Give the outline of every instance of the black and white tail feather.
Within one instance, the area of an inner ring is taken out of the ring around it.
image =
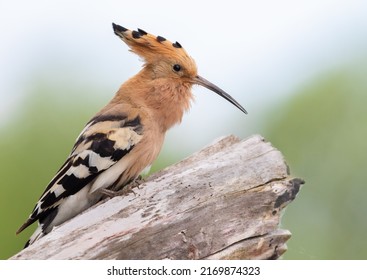
[[[35,206],[27,221],[18,229],[17,234],[38,220],[39,226],[24,247],[26,247],[33,243],[44,235],[51,231],[53,227],[60,224],[76,215],[94,204],[101,199],[102,195],[98,190],[115,186],[117,184],[123,184],[135,178],[128,178],[123,176],[124,172],[129,167],[129,162],[124,159],[135,146],[142,138],[143,128],[139,115],[130,120],[123,114],[110,113],[109,110],[103,114],[98,115],[89,121],[77,139],[71,153],[64,164],[51,181]]]

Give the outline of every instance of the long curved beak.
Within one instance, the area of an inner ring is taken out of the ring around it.
[[[202,77],[198,75],[194,78],[194,83],[205,87],[210,90],[216,93],[231,103],[239,109],[246,114],[247,114],[247,111],[232,97],[224,91],[218,87]]]

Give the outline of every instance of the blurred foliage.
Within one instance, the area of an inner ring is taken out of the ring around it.
[[[367,100],[367,81],[365,77],[366,69],[352,67],[343,71],[331,73],[301,90],[292,98],[271,113],[265,135],[267,139],[284,154],[287,162],[290,166],[292,175],[305,179],[306,183],[295,201],[286,209],[282,222],[284,228],[290,229],[292,237],[288,243],[288,251],[285,256],[286,259],[367,259],[367,243],[364,239],[367,235],[367,223],[366,219],[367,205],[366,171],[367,163],[367,112],[366,108]]]
[[[288,99],[283,101],[264,116],[266,127],[259,130],[273,145],[282,151],[291,169],[292,175],[305,179],[306,183],[295,201],[289,205],[282,219],[282,227],[292,230],[292,237],[288,243],[288,250],[285,259],[365,259],[367,255],[367,243],[363,241],[367,233],[367,225],[365,215],[367,208],[366,198],[367,194],[365,169],[367,165],[367,128],[366,124],[367,116],[367,82],[365,78],[365,69],[355,68],[343,71],[330,73],[323,78],[311,83]],[[0,148],[1,153],[0,174],[2,181],[0,188],[0,211],[2,227],[0,234],[0,259],[9,257],[21,249],[36,226],[15,237],[15,232],[28,216],[49,181],[66,158],[74,142],[84,125],[108,98],[103,101],[95,99],[102,90],[96,89],[55,88],[43,83],[36,83],[33,89],[29,89],[28,97],[17,113],[16,119],[1,129]],[[175,156],[171,151],[162,154],[151,169],[155,171],[170,163]]]
[[[88,119],[86,110],[87,106],[80,106],[74,96],[78,96],[76,89],[68,91],[70,96],[44,84],[36,84],[30,92],[23,105],[17,113],[15,120],[2,129],[0,143],[1,158],[0,165],[0,175],[2,180],[0,201],[2,228],[0,235],[0,258],[7,258],[19,250],[35,228],[34,225],[18,236],[15,235],[15,231],[27,218],[47,184],[66,158],[71,149],[73,142]]]

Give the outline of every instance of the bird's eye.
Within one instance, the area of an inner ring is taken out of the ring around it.
[[[181,70],[181,66],[179,64],[175,64],[174,66],[173,64],[173,70],[177,72],[179,72]]]

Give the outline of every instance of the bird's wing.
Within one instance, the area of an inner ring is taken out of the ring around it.
[[[142,127],[139,115],[132,118],[119,114],[111,114],[107,112],[104,114],[98,115],[88,122],[86,126],[77,139],[70,155],[64,164],[48,185],[35,207],[27,221],[20,227],[17,233],[19,233],[37,220],[43,220],[67,197],[76,193],[92,181],[102,172],[112,166],[130,152],[134,147],[142,138]]]

